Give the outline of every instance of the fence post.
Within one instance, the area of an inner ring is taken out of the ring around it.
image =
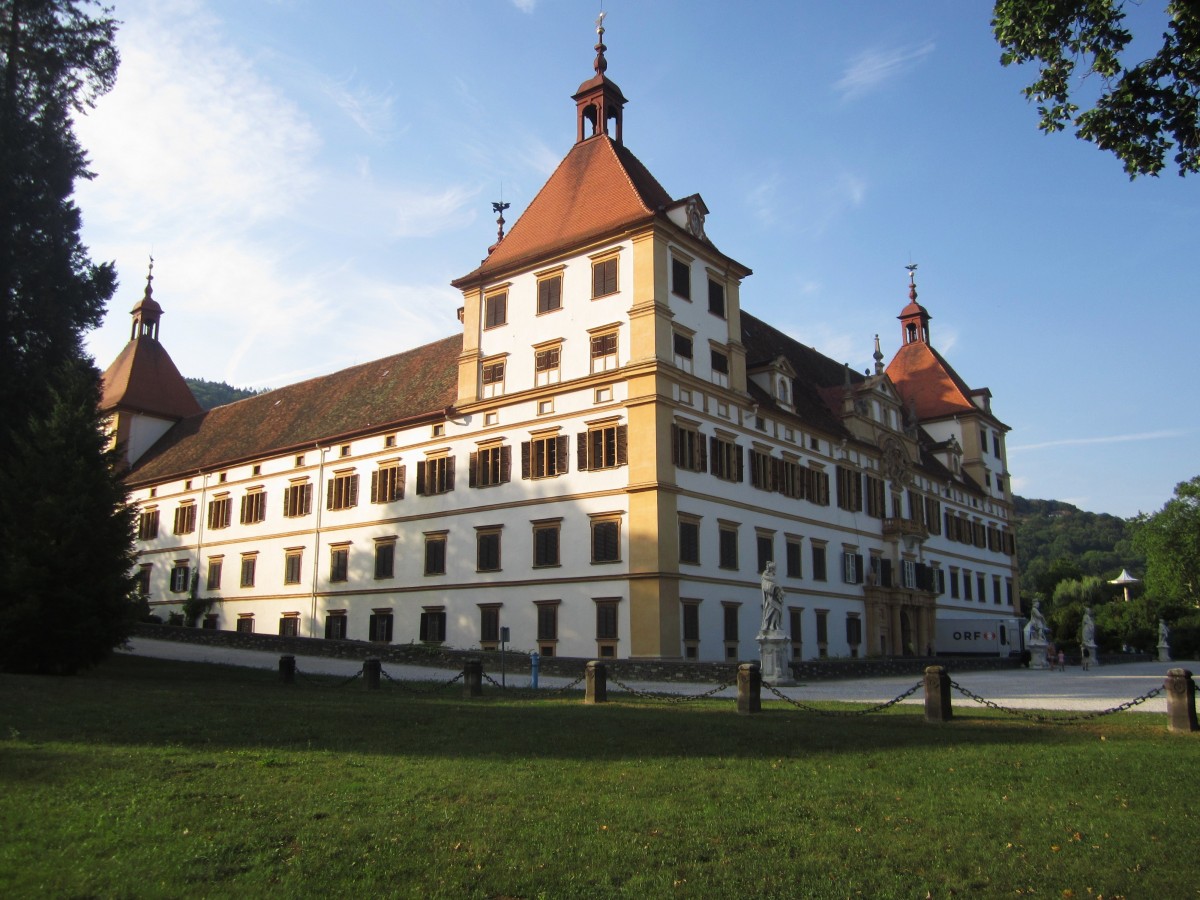
[[[1172,732],[1194,732],[1198,730],[1195,695],[1196,690],[1191,671],[1179,667],[1168,670],[1164,686],[1167,698],[1168,729]]]
[[[951,720],[953,715],[952,711],[950,677],[944,666],[930,666],[925,669],[924,680],[925,704],[925,721],[930,722],[942,722]]]
[[[482,659],[474,658],[465,661],[463,673],[464,677],[464,697],[471,698],[482,696]]]
[[[743,715],[761,713],[761,671],[758,663],[743,663],[738,666],[737,675],[737,713]]]
[[[364,661],[363,669],[364,679],[368,690],[376,690],[380,688],[381,662],[379,659],[368,659]]]
[[[294,655],[282,655],[279,660],[279,670],[282,682],[285,684],[295,684],[296,662]]]
[[[599,704],[607,702],[607,672],[605,664],[598,661],[592,660],[587,663],[585,669],[585,689],[584,704]]]

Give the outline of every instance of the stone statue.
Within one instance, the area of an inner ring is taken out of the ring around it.
[[[1026,628],[1026,644],[1041,644],[1046,642],[1047,638],[1047,631],[1046,622],[1040,608],[1040,601],[1035,601],[1030,616],[1030,620]]]
[[[781,630],[783,607],[783,590],[777,584],[775,580],[776,565],[772,560],[765,564],[761,579],[762,599],[762,619],[761,632],[766,633],[777,632]]]
[[[1082,638],[1081,643],[1086,646],[1095,646],[1095,627],[1091,609],[1090,607],[1085,607],[1082,625]]]
[[[1169,642],[1170,630],[1164,619],[1160,619],[1158,633],[1158,661],[1163,662],[1167,662],[1171,661]]]

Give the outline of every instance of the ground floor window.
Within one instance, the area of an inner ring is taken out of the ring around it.
[[[280,618],[279,625],[279,635],[287,637],[299,637],[299,625],[300,621],[299,614],[285,614]]]
[[[347,626],[347,617],[344,611],[340,612],[331,612],[327,614],[325,621],[325,638],[329,640],[343,640],[347,638],[348,629]]]
[[[391,642],[393,638],[393,615],[391,610],[375,610],[369,618],[369,640],[376,642]]]
[[[240,633],[254,633],[254,621],[253,614],[241,614],[237,620],[236,631]]]
[[[443,607],[428,607],[421,612],[419,638],[422,642],[431,643],[440,643],[445,641],[446,629],[446,614]]]

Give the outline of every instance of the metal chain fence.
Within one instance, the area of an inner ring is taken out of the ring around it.
[[[918,682],[909,689],[890,700],[865,709],[857,710],[825,710],[801,702],[785,695],[772,685],[764,684],[763,686],[778,698],[797,708],[823,716],[844,718],[868,715],[881,712],[901,702],[911,696],[923,687],[923,682]]]
[[[679,704],[709,698],[731,687],[729,683],[720,684],[703,693],[692,695],[682,695],[643,691],[632,687],[617,679],[610,677],[607,680],[609,684],[614,684],[623,690],[635,696],[655,700],[669,704]]]
[[[1136,698],[1104,710],[1074,715],[1047,715],[1015,708],[1007,707],[985,698],[971,691],[952,680],[950,683],[951,687],[967,698],[986,707],[1017,717],[1042,724],[1076,724],[1130,709],[1159,695],[1164,689],[1161,685]]]
[[[381,674],[387,681],[406,693],[417,695],[432,695],[440,692],[464,678],[465,672],[461,671],[447,681],[434,683],[427,687],[416,687],[414,683],[396,679],[381,666],[380,670]]]
[[[356,673],[344,679],[331,684],[316,679],[315,677],[303,672],[297,667],[293,668],[298,680],[311,687],[322,689],[337,689],[348,685],[359,678],[364,676],[365,670],[365,663]]]

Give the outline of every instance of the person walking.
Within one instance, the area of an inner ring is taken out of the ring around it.
[[[1064,651],[1060,649],[1057,655],[1057,661],[1059,670],[1065,672],[1065,655]]]
[[[1081,645],[1081,663],[1083,671],[1088,671],[1090,664],[1090,648],[1085,645]]]

